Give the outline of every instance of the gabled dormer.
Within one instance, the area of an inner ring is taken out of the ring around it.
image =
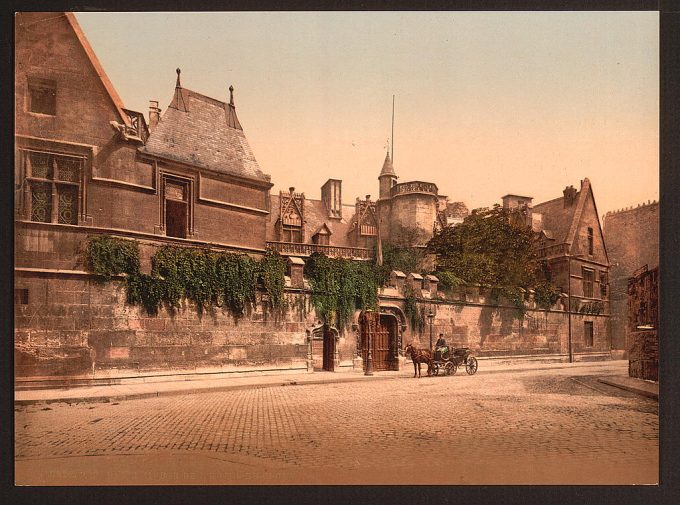
[[[319,245],[330,245],[330,238],[332,234],[331,230],[325,222],[312,234],[312,243]]]
[[[280,199],[279,216],[276,225],[279,241],[285,242],[302,243],[305,241],[305,221],[304,216],[305,198],[304,193],[296,193],[294,187],[290,187],[288,193],[280,192]]]

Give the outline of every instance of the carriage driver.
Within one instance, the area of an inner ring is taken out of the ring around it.
[[[435,353],[437,353],[439,357],[443,357],[448,351],[448,348],[445,341],[443,333],[439,333],[438,339],[435,345]]]

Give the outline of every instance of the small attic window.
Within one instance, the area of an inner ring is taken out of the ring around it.
[[[56,81],[44,79],[32,78],[28,81],[29,100],[28,109],[30,112],[54,116],[56,115]]]
[[[329,245],[330,240],[330,236],[327,233],[323,232],[319,232],[312,237],[313,243],[319,245]]]

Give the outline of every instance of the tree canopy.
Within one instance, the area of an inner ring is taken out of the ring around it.
[[[539,261],[534,244],[535,236],[531,228],[525,225],[523,219],[516,219],[512,212],[496,205],[491,208],[476,209],[459,224],[439,230],[428,243],[427,251],[436,254],[438,276],[449,277],[469,283],[493,287],[519,307],[523,304],[522,289],[532,288],[540,290],[542,299],[546,298],[545,305],[555,302],[557,293],[549,283],[549,272],[546,265]]]

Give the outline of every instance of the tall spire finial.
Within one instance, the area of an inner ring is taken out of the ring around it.
[[[230,105],[233,106],[234,106],[234,95],[233,93],[234,89],[233,85],[230,85],[229,89],[230,93]]]
[[[180,88],[181,87],[180,78],[181,70],[182,69],[178,68],[176,70],[177,75],[176,84],[176,88]]]

